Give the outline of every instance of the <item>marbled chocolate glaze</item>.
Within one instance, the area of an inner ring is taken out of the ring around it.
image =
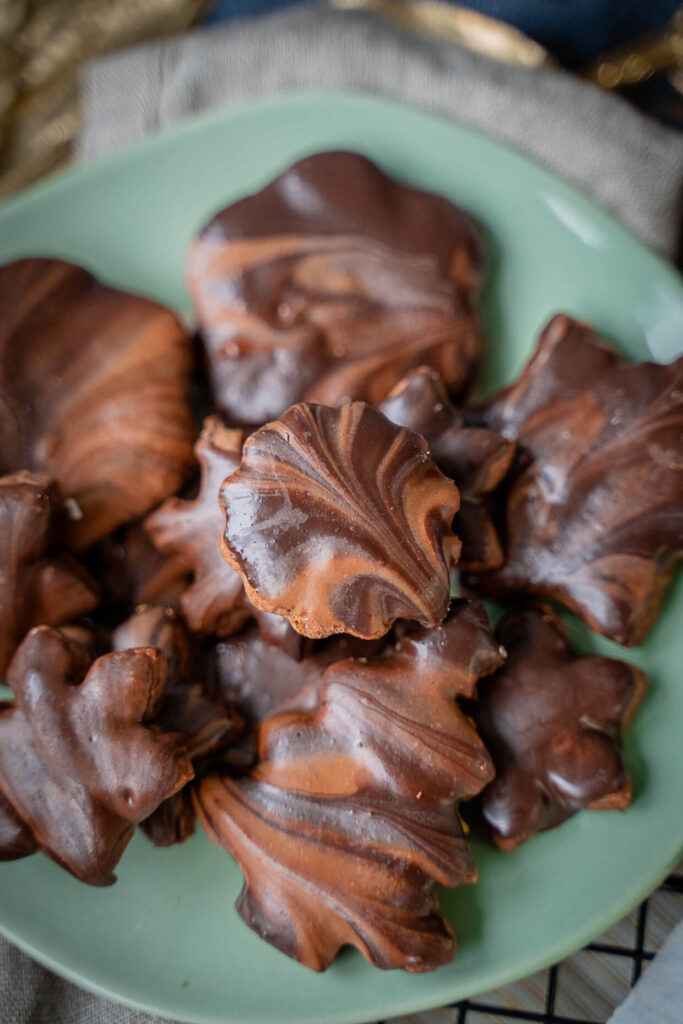
[[[507,662],[496,674],[483,681],[472,714],[495,763],[496,777],[484,791],[478,801],[495,843],[503,849],[513,849],[539,831],[557,826],[581,808],[624,809],[631,801],[631,786],[621,755],[620,730],[629,722],[644,697],[646,686],[645,674],[628,663],[596,655],[576,656],[571,650],[560,620],[547,608],[532,608],[507,615],[495,633],[507,652]]]
[[[46,476],[22,471],[0,478],[0,681],[18,644],[32,627],[39,624],[58,625],[92,610],[98,604],[98,588],[92,579],[74,558],[59,548],[60,527],[66,517],[56,485]]]
[[[201,473],[199,492],[193,500],[184,500],[176,497],[169,499],[146,519],[146,530],[159,552],[190,567],[194,577],[193,582],[180,596],[182,612],[191,630],[200,633],[228,636],[236,632],[251,618],[256,618],[263,637],[271,644],[283,647],[296,658],[303,654],[305,642],[282,617],[257,610],[246,598],[240,577],[227,563],[221,554],[221,538],[224,526],[224,517],[218,499],[218,493],[223,480],[237,469],[240,463],[244,438],[242,431],[226,428],[218,415],[205,419],[201,435],[194,449]]]
[[[74,509],[69,533],[72,544],[80,549],[103,537],[118,525],[135,519],[178,488],[192,462],[192,427],[187,397],[191,358],[190,339],[174,315],[158,303],[104,286],[84,270],[56,259],[26,259],[0,267],[0,474],[27,468],[51,474]]]
[[[222,701],[210,696],[206,691],[205,678],[208,674],[208,658],[193,640],[175,610],[168,606],[158,605],[141,608],[115,630],[112,637],[112,648],[118,651],[140,648],[155,648],[163,654],[167,668],[167,687],[160,707],[154,719],[154,724],[166,732],[182,734],[185,740],[186,753],[194,767],[205,758],[226,748],[243,729],[243,719]],[[168,846],[189,838],[194,832],[194,812],[190,795],[186,787],[162,802],[140,826],[156,846]]]
[[[507,562],[498,571],[468,578],[467,583],[489,595],[503,597],[520,592],[560,601],[584,619],[596,631],[627,646],[642,642],[659,612],[663,596],[683,547],[683,357],[667,366],[648,363],[628,365],[587,326],[560,314],[551,320],[539,339],[537,350],[516,383],[493,398],[484,415],[490,427],[518,441],[518,456],[506,500],[505,519]]]
[[[103,656],[92,664],[86,650],[47,626],[32,630],[16,652],[6,679],[14,694],[14,703],[0,710],[0,793],[40,848],[79,879],[94,885],[107,885],[115,881],[113,871],[135,829],[163,800],[181,788],[194,774],[182,747],[181,737],[148,727],[160,707],[166,680],[165,660],[159,651],[148,649],[126,651]]]
[[[450,402],[443,382],[436,372],[428,367],[419,367],[395,387],[379,408],[391,421],[420,433],[428,442],[431,455],[441,470],[457,484],[461,497],[461,506],[453,521],[453,528],[463,544],[458,569],[479,571],[498,567],[505,560],[502,547],[490,515],[486,497],[498,487],[510,468],[515,453],[515,442],[486,429],[464,427],[462,416]]]
[[[221,557],[220,544],[223,527],[223,516],[218,501],[218,492],[223,480],[239,467],[244,437],[241,431],[226,428],[216,415],[205,420],[201,435],[194,450],[201,469],[200,491],[195,499],[170,498],[146,520],[146,529],[158,549],[166,554],[183,558],[193,569],[194,581],[181,597],[181,608],[190,628],[196,632],[228,635],[239,629],[249,616],[242,604],[243,588],[239,576]]]
[[[242,780],[207,776],[199,785],[196,797],[199,815],[211,838],[235,856],[246,879],[237,907],[245,922],[273,945],[315,971],[327,968],[343,945],[352,944],[375,966],[421,972],[451,961],[456,949],[451,927],[439,916],[432,886],[437,881],[450,887],[475,880],[476,874],[456,809],[458,800],[476,795],[494,774],[486,750],[456,702],[457,695],[473,696],[479,676],[498,667],[503,661],[481,605],[458,601],[443,626],[410,634],[393,649],[372,659],[349,659],[333,664],[325,673],[319,706],[313,711],[276,715],[262,724],[259,734],[259,761]]]
[[[478,231],[468,217],[448,200],[395,183],[364,157],[351,153],[321,153],[300,161],[258,192],[221,211],[204,227],[188,252],[187,273],[189,288],[199,315],[217,405],[235,422],[257,424],[278,416],[289,406],[301,400],[334,405],[356,398],[376,405],[405,373],[421,363],[437,368],[452,390],[461,391],[473,376],[482,354],[482,339],[472,307],[483,273],[483,251]]]
[[[449,570],[456,561],[460,545],[449,529],[460,500],[456,486],[445,478],[428,455],[426,441],[413,432],[396,427],[377,411],[361,402],[337,408],[300,404],[247,438],[240,468],[223,483],[219,496],[227,515],[222,547],[224,557],[241,574],[249,600],[260,609],[285,616],[299,633],[314,638],[343,632],[370,639],[383,635],[397,618],[404,617],[435,626],[445,617],[449,601]]]
[[[273,645],[264,637],[262,630],[249,626],[238,635],[225,639],[216,645],[216,675],[214,687],[225,702],[236,707],[251,729],[269,716],[287,710],[310,710],[319,703],[320,688],[325,671],[331,664],[352,657],[370,657],[376,655],[387,643],[387,638],[367,640],[341,635],[315,642],[313,650],[297,661],[282,644]]]

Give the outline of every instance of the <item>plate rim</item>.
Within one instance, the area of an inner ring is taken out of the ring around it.
[[[183,115],[161,131],[126,143],[114,152],[62,170],[45,180],[31,185],[15,196],[10,196],[0,201],[0,215],[13,214],[34,203],[58,194],[65,188],[123,164],[164,144],[246,114],[309,102],[354,103],[409,115],[450,128],[462,136],[490,148],[492,152],[502,151],[523,170],[551,182],[554,188],[561,190],[592,217],[596,217],[631,244],[635,243],[643,256],[655,261],[663,273],[683,292],[683,279],[673,264],[663,255],[650,247],[605,208],[549,167],[494,136],[442,114],[391,98],[358,89],[296,89],[249,98]]]

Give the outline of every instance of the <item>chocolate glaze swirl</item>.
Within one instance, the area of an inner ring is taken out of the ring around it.
[[[31,631],[18,650],[8,670],[7,681],[14,694],[14,703],[0,710],[0,793],[38,847],[82,881],[99,886],[114,882],[113,871],[136,827],[165,799],[182,787],[194,775],[189,760],[184,756],[180,736],[148,727],[163,698],[166,679],[165,659],[158,650],[138,649],[105,655],[92,664],[86,649],[49,627],[41,626]]]
[[[324,672],[331,664],[352,657],[357,658],[374,656],[387,645],[387,638],[368,640],[342,635],[315,642],[313,650],[300,660],[295,660],[282,645],[273,645],[264,638],[262,631],[250,626],[238,635],[225,639],[216,645],[216,676],[213,686],[224,701],[236,707],[250,728],[257,726],[268,716],[287,710],[309,710],[317,706]]]
[[[431,626],[440,623],[447,611],[450,591],[449,570],[457,559],[459,544],[449,527],[460,502],[456,486],[442,475],[428,454],[426,442],[415,433],[392,425],[383,415],[363,403],[352,403],[338,409],[302,404],[291,408],[278,420],[256,431],[245,443],[241,467],[223,483],[219,496],[227,515],[222,549],[225,558],[241,574],[248,598],[256,607],[285,616],[299,633],[315,638],[343,632],[370,639],[384,634],[398,617],[405,617]]]
[[[237,469],[240,463],[244,438],[242,431],[226,428],[218,415],[205,419],[201,435],[194,448],[201,472],[199,493],[191,501],[172,497],[146,519],[145,526],[157,549],[169,559],[179,560],[191,569],[194,579],[180,596],[180,606],[191,631],[225,637],[237,632],[251,617],[256,619],[264,639],[271,644],[282,647],[294,657],[301,657],[305,651],[305,642],[282,617],[256,609],[247,599],[239,576],[222,557],[220,547],[225,520],[218,501],[218,493],[223,480]]]
[[[488,425],[518,442],[518,456],[505,502],[506,563],[500,570],[466,578],[469,585],[495,597],[522,592],[559,601],[581,616],[594,630],[625,645],[641,643],[659,612],[664,593],[683,548],[683,356],[669,365],[646,363],[628,365],[587,326],[560,314],[543,330],[536,352],[515,384],[495,396],[484,413]]]
[[[447,200],[397,184],[365,158],[353,153],[321,153],[300,161],[259,192],[221,211],[206,225],[190,249],[187,265],[188,286],[199,314],[217,405],[235,422],[257,424],[278,416],[290,405],[303,400],[335,405],[354,398],[377,404],[410,368],[425,362],[438,370],[452,390],[463,390],[481,358],[482,342],[472,306],[482,277],[482,245],[476,228],[467,216]]]
[[[647,682],[642,672],[626,662],[593,655],[580,657],[572,652],[560,620],[547,608],[534,608],[508,614],[495,632],[507,652],[507,662],[496,674],[483,681],[472,712],[481,735],[492,755],[497,776],[481,795],[478,802],[496,845],[511,850],[539,831],[556,826],[582,808],[623,810],[631,801],[631,786],[621,755],[620,730],[628,724],[644,697]]]
[[[80,549],[105,536],[116,526],[131,521],[177,489],[192,462],[192,427],[187,395],[191,359],[190,340],[173,313],[155,302],[104,286],[84,270],[56,259],[27,259],[0,267],[0,474],[25,468],[48,473],[56,479],[73,512],[68,535],[72,544]]]
[[[456,949],[451,929],[437,913],[433,882],[454,886],[475,880],[476,873],[455,808],[458,800],[475,795],[492,776],[492,767],[483,744],[454,699],[461,694],[473,696],[479,676],[496,669],[503,661],[481,605],[458,601],[445,624],[433,630],[420,630],[402,639],[394,649],[370,659],[349,659],[330,665],[324,676],[319,705],[314,711],[281,714],[264,721],[259,732],[259,761],[242,780],[207,776],[196,791],[198,813],[211,838],[236,856],[246,880],[236,908],[247,924],[279,949],[316,971],[327,968],[342,945],[353,944],[375,966],[421,972],[451,961]]]
[[[420,433],[428,441],[430,453],[441,470],[457,484],[461,497],[461,506],[453,521],[453,528],[462,542],[462,551],[458,565],[459,569],[481,570],[499,567],[504,559],[503,550],[490,515],[487,496],[497,488],[509,470],[515,451],[515,443],[489,430],[464,426],[463,417],[450,402],[443,382],[436,372],[428,367],[419,367],[398,384],[379,408],[391,421]]]
[[[0,478],[0,680],[5,671],[17,644],[33,626],[39,624],[58,625],[93,609],[98,604],[98,588],[92,579],[74,558],[59,548],[60,527],[67,518],[55,484],[45,475],[23,471]]]

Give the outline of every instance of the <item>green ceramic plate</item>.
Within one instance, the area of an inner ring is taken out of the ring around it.
[[[351,1024],[447,1003],[505,983],[555,961],[589,941],[636,904],[665,875],[683,848],[683,684],[683,587],[679,586],[647,644],[627,656],[650,673],[652,690],[627,741],[627,756],[636,781],[636,801],[627,814],[585,812],[509,856],[475,844],[480,883],[441,897],[444,912],[457,928],[461,950],[453,964],[423,977],[371,969],[356,952],[346,952],[326,974],[314,975],[263,943],[240,920],[232,907],[242,884],[237,867],[201,834],[182,847],[157,852],[139,835],[123,857],[115,887],[97,891],[77,883],[41,855],[0,867],[0,928],[10,938],[57,972],[110,997],[185,1021],[230,1024]],[[258,187],[296,158],[318,150],[343,147],[362,151],[397,178],[443,194],[466,207],[487,230],[491,269],[484,303],[490,349],[486,382],[501,384],[517,372],[543,322],[558,309],[586,319],[621,343],[630,356],[667,361],[680,353],[683,336],[683,290],[676,274],[594,206],[551,175],[495,143],[449,123],[377,99],[354,95],[306,94],[256,102],[235,111],[207,114],[102,164],[67,175],[8,204],[0,212],[0,261],[31,254],[53,254],[79,261],[116,284],[153,295],[182,310],[189,306],[183,283],[183,257],[192,234],[215,209]],[[575,635],[585,648],[624,656],[622,651],[575,626]]]

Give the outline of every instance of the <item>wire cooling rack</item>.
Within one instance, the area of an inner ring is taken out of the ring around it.
[[[630,989],[638,980],[672,928],[683,918],[683,861],[677,868],[649,898],[595,942],[553,967],[495,991],[426,1013],[377,1022],[377,1024],[510,1024],[514,1022],[534,1022],[538,1024],[605,1024],[612,1012],[626,997]]]

